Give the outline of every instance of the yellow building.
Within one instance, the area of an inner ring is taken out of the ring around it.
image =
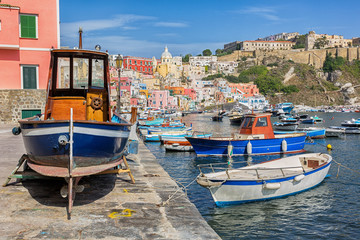
[[[148,79],[143,79],[143,83],[145,83],[148,90],[160,90],[160,80],[157,78],[152,78]]]

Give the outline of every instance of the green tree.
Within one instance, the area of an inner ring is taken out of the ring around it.
[[[216,49],[215,53],[217,54],[215,55],[219,55],[223,53],[223,50],[221,49]]]
[[[182,59],[183,62],[189,62],[189,58],[193,55],[189,54],[186,54]]]
[[[332,54],[330,52],[328,55],[327,53],[323,66],[323,71],[326,72],[333,72],[335,70],[340,70],[342,66],[344,66],[346,62],[344,58],[342,57],[338,57],[334,58],[330,55]]]
[[[316,39],[314,44],[314,48],[321,49],[319,48],[323,48],[329,43],[329,39],[328,41],[324,35],[322,38],[320,38]]]
[[[211,50],[209,49],[207,49],[202,52],[203,56],[211,56],[212,54]]]
[[[305,48],[305,45],[307,34],[303,35],[300,35],[296,36],[295,41],[295,46],[294,44],[293,49]]]

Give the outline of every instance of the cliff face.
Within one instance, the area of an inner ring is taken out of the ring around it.
[[[321,70],[309,65],[296,63],[271,56],[268,58],[264,58],[261,64],[268,66],[269,72],[268,74],[281,78],[284,85],[295,85],[300,91],[289,94],[266,94],[270,104],[275,104],[281,102],[292,102],[297,105],[304,104],[304,105],[313,106],[325,105],[329,106],[334,105],[360,105],[360,71],[359,64],[349,63],[340,70],[329,73],[325,73]],[[245,69],[254,64],[249,58],[241,64],[239,64],[241,68]]]

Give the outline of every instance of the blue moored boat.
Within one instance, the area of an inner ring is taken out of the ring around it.
[[[108,55],[107,53],[79,49],[73,50],[52,50],[47,97],[44,118],[35,117],[19,121],[27,156],[27,165],[41,175],[55,177],[63,177],[68,181],[67,194],[69,201],[68,213],[70,214],[75,194],[75,189],[81,177],[99,173],[115,167],[124,161],[122,157],[129,138],[131,123],[120,117],[116,113],[111,117],[110,105]]]
[[[284,153],[291,153],[302,152],[305,144],[305,139],[306,137],[304,133],[293,133],[277,135],[274,135],[270,119],[271,114],[252,114],[246,115],[244,120],[240,128],[240,134],[235,134],[231,137],[211,137],[207,138],[191,137],[186,137],[193,147],[197,155],[228,155],[232,153],[234,155],[269,154]]]

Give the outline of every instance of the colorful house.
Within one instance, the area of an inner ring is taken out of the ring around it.
[[[175,102],[174,97],[170,96],[170,94],[168,90],[154,90],[148,99],[148,107],[153,107],[159,109],[178,107],[172,105],[176,105],[176,100]]]
[[[14,122],[22,118],[30,117],[44,111],[49,68],[51,49],[60,47],[59,8],[59,0],[28,0],[24,1],[14,0],[2,0],[0,3],[0,92],[1,90],[0,100],[3,104],[0,114],[0,122],[7,123]]]
[[[231,93],[234,95],[242,95],[243,98],[246,98],[251,97],[257,95],[259,95],[259,90],[255,84],[245,83],[229,83],[229,87],[231,88]]]
[[[29,1],[7,0],[2,0],[0,6],[0,89],[46,89],[47,85],[50,59],[50,49],[60,47],[59,12],[59,0],[33,0]]]

